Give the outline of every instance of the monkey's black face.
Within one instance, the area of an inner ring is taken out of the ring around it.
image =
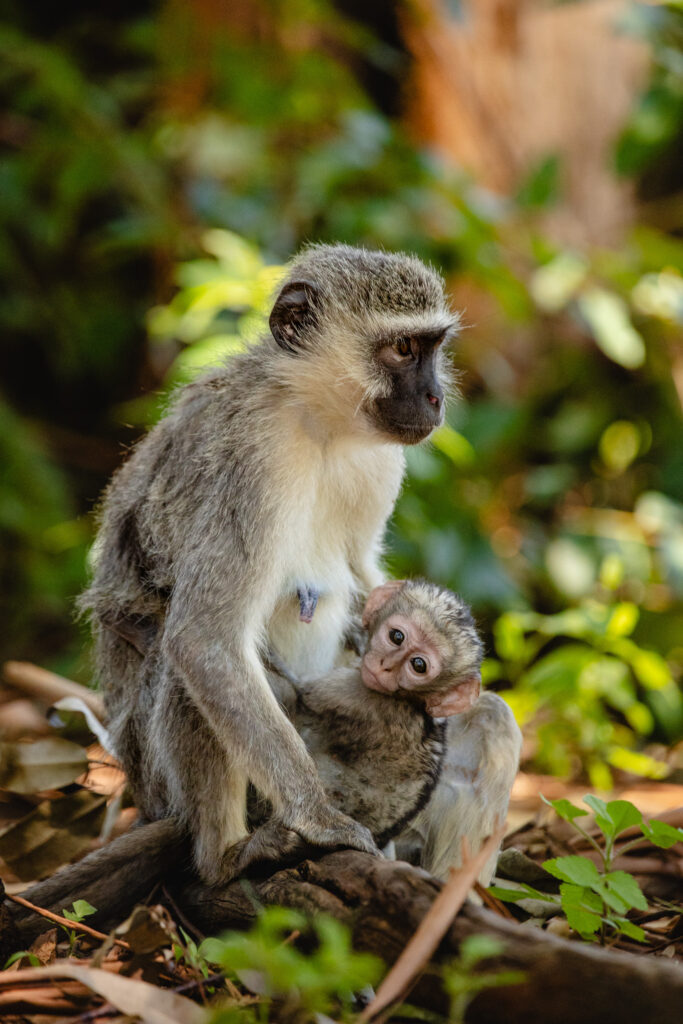
[[[437,351],[445,336],[443,330],[396,337],[382,342],[374,354],[384,378],[388,378],[390,385],[389,393],[373,400],[368,413],[382,433],[403,444],[415,444],[424,439],[443,422],[444,391],[438,377],[437,366]]]

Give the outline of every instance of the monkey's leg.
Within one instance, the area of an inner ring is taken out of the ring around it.
[[[167,672],[152,719],[149,737],[151,755],[149,769],[151,787],[165,794],[166,813],[180,819],[193,837],[195,865],[202,878],[209,883],[223,881],[221,856],[224,849],[247,835],[246,814],[247,778],[236,764],[230,762],[222,746],[180,681]]]
[[[411,825],[409,833],[420,833],[423,839],[421,865],[437,877],[445,879],[451,867],[459,867],[462,861],[462,839],[466,838],[473,853],[477,852],[498,823],[506,817],[511,789],[517,771],[521,746],[521,733],[507,704],[494,693],[483,693],[468,712],[450,717],[447,721],[447,747],[441,776],[427,805]],[[497,851],[482,869],[479,880],[484,885],[488,885],[495,870]]]

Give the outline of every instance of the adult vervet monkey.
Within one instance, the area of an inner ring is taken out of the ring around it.
[[[323,676],[338,663],[355,611],[382,577],[379,561],[385,524],[398,493],[404,469],[402,445],[421,442],[443,419],[444,376],[442,345],[457,328],[458,318],[447,307],[440,277],[414,257],[338,246],[312,246],[294,260],[270,316],[270,334],[226,365],[182,389],[167,416],[140,444],[112,480],[103,500],[93,579],[80,604],[92,616],[98,670],[114,744],[130,780],[137,805],[146,819],[177,818],[192,833],[196,866],[206,882],[221,879],[225,849],[245,835],[245,800],[248,780],[267,797],[283,826],[315,845],[377,850],[368,830],[330,805],[305,745],[277,703],[264,673],[263,652],[270,649],[298,680]],[[144,656],[129,641],[121,624],[133,620],[150,639]],[[435,715],[450,712],[447,695],[429,710]]]

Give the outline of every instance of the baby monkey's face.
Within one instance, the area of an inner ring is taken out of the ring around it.
[[[442,658],[435,646],[416,622],[406,615],[396,612],[380,623],[370,638],[368,648],[361,663],[361,677],[367,687],[381,692],[390,693],[401,691],[430,690],[442,674],[443,663]]]
[[[447,716],[468,710],[479,696],[481,683],[480,670],[482,647],[469,610],[457,596],[443,588],[414,581],[391,580],[374,589],[368,597],[363,615],[363,624],[368,631],[368,646],[361,663],[361,678],[366,687],[383,693],[401,695],[419,701],[433,717]]]

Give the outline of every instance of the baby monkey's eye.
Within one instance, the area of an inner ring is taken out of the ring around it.
[[[397,629],[389,629],[389,638],[394,645],[400,646],[405,638],[404,634],[401,630]]]
[[[416,656],[411,659],[411,664],[415,672],[419,674],[424,674],[427,670],[427,665],[424,659]]]
[[[410,355],[412,350],[410,340],[409,338],[401,338],[396,341],[395,346],[396,351],[402,356],[406,356]]]

